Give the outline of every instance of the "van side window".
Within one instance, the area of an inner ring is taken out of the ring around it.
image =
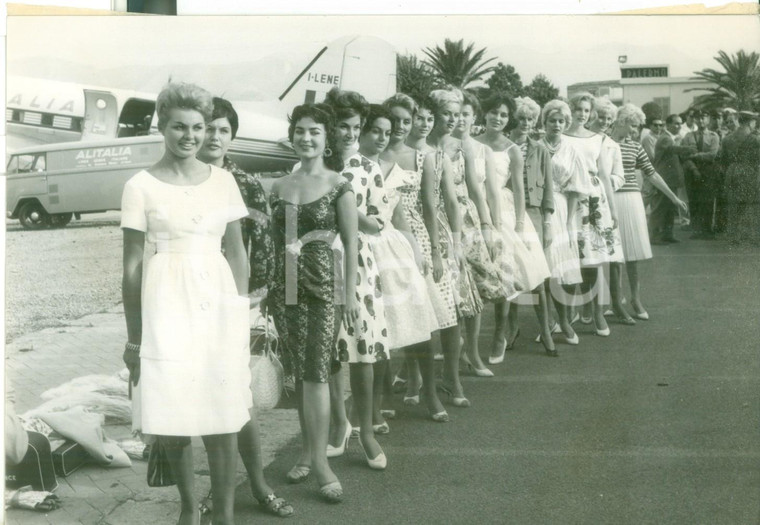
[[[33,170],[34,163],[36,156],[33,154],[25,154],[19,155],[17,157],[18,164],[16,173],[27,173]]]
[[[44,153],[42,154],[38,154],[35,160],[33,169],[38,172],[41,172],[46,170],[46,157]]]
[[[17,173],[18,171],[18,157],[16,156],[12,156],[9,161],[7,167],[7,173],[10,174]]]

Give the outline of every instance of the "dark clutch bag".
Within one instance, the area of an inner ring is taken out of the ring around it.
[[[156,438],[156,440],[150,447],[150,451],[148,460],[147,479],[148,486],[153,487],[162,487],[171,486],[176,484],[167,456],[165,447],[162,444],[160,438]]]

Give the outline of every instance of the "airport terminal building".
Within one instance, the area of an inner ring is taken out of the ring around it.
[[[689,91],[695,88],[704,88],[713,87],[711,83],[689,77],[669,77],[669,65],[621,65],[621,78],[613,80],[577,83],[568,86],[567,91],[568,99],[580,92],[587,91],[596,96],[608,96],[614,104],[619,105],[626,103],[633,103],[639,107],[648,102],[653,101],[660,106],[664,115],[683,112],[693,104],[695,98],[705,94],[705,91]]]

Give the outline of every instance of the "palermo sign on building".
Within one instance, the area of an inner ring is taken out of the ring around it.
[[[647,78],[665,78],[669,76],[669,69],[667,65],[652,65],[650,66],[621,66],[621,78],[624,79]]]

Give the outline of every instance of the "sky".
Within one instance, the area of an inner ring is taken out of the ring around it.
[[[732,53],[740,49],[760,51],[760,19],[756,16],[615,16],[608,15],[459,16],[246,16],[128,17],[9,17],[7,28],[8,73],[25,72],[33,65],[36,75],[57,77],[76,74],[88,70],[109,70],[100,84],[110,86],[109,81],[120,83],[133,72],[135,80],[140,78],[140,69],[170,69],[180,63],[202,71],[218,65],[244,69],[260,59],[272,55],[298,63],[308,60],[323,44],[341,36],[352,34],[372,35],[388,41],[399,52],[421,54],[423,48],[440,44],[448,38],[475,42],[476,48],[487,47],[487,55],[515,67],[526,84],[537,74],[543,73],[563,91],[569,83],[620,78],[618,56],[627,55],[629,65],[669,64],[671,76],[691,76],[695,70],[717,66],[713,59],[719,49]],[[252,68],[246,75],[252,86],[269,81],[265,64],[259,63],[262,69]],[[117,86],[138,89],[142,86]]]

